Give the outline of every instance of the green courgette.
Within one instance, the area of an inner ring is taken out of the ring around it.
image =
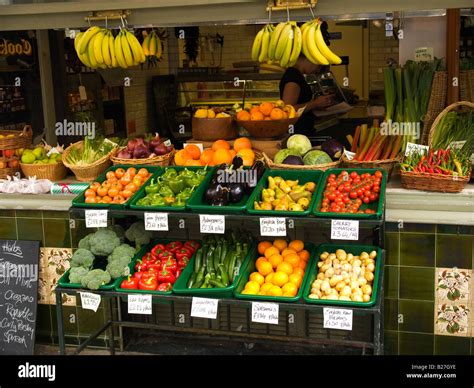
[[[197,273],[202,265],[202,253],[203,248],[200,248],[196,253],[194,264],[194,273]]]

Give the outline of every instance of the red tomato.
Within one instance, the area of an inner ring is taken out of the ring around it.
[[[370,198],[368,197],[364,197],[363,200],[364,203],[367,204],[370,202]]]
[[[378,178],[382,178],[382,174],[383,175],[381,171],[380,172],[379,170],[375,172],[374,175],[374,176]]]

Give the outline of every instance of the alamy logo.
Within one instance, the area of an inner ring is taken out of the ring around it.
[[[254,169],[245,170],[241,169],[235,170],[219,170],[217,173],[217,181],[220,183],[240,183],[244,184],[244,183],[255,186],[257,182],[257,171]]]
[[[96,135],[95,122],[71,122],[65,119],[64,118],[63,122],[57,122],[55,125],[55,132],[56,136],[80,136],[84,137],[86,136],[90,139],[94,139]]]
[[[23,365],[19,365],[18,370],[18,378],[44,378],[49,380],[47,381],[55,381],[55,365],[30,365],[27,361],[27,363]]]
[[[397,136],[401,135],[406,136],[411,136],[415,138],[415,139],[419,139],[421,134],[421,129],[419,121],[415,123],[405,122],[392,122],[392,120],[388,120],[388,122],[381,123],[380,127],[380,131],[381,135]]]

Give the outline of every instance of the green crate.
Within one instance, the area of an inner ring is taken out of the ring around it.
[[[303,287],[303,297],[306,303],[311,304],[317,304],[352,307],[371,307],[375,305],[377,298],[379,280],[381,271],[383,270],[379,264],[382,259],[382,251],[379,247],[373,246],[358,245],[338,244],[321,244],[316,251],[315,257],[309,271],[307,273],[306,281]],[[368,253],[374,250],[378,253],[375,262],[376,267],[375,268],[374,279],[372,287],[371,301],[367,302],[339,301],[335,300],[313,299],[309,298],[312,283],[316,278],[318,273],[318,269],[317,265],[320,260],[319,258],[320,254],[326,251],[330,253],[335,253],[337,249],[342,249],[354,255],[358,255],[364,251]]]
[[[140,251],[134,258],[131,264],[131,269],[130,274],[133,275],[136,262],[139,259],[148,252],[150,252],[153,247],[158,244],[166,244],[172,241],[180,241],[184,243],[185,241],[174,239],[162,239],[160,240],[155,240],[144,247]],[[144,294],[158,295],[163,296],[172,294],[172,290],[166,292],[158,291],[151,291],[135,289],[122,289],[120,286],[123,280],[128,277],[121,277],[114,287],[117,292],[129,293]],[[179,280],[183,276],[184,270],[178,279]],[[185,268],[185,270],[190,267],[188,262],[188,264]],[[194,254],[190,261],[194,259]]]
[[[140,189],[135,195],[130,205],[130,209],[141,210],[156,210],[174,212],[181,212],[186,210],[187,206],[174,207],[172,206],[147,206],[137,205],[137,201],[146,196],[145,187],[149,185],[151,181],[149,181],[144,185]],[[165,173],[166,169],[172,168],[179,172],[185,169],[193,171],[200,170],[206,167],[192,166],[171,166],[162,169],[156,174],[152,178],[156,178]],[[206,176],[199,186],[194,191],[190,198],[188,199],[187,203],[193,199],[196,194],[197,190],[202,186],[214,168],[209,168]]]
[[[190,199],[186,206],[194,212],[200,212],[208,214],[219,214],[240,213],[244,213],[249,199],[251,194],[243,196],[242,200],[236,203],[230,203],[225,206],[216,206],[208,205],[204,200],[204,195],[210,183],[213,174],[209,174],[209,175],[198,188],[195,193]],[[245,167],[246,171],[250,168]]]
[[[126,208],[132,202],[134,197],[138,194],[140,190],[137,191],[126,203],[122,204],[93,204],[85,203],[85,192],[88,188],[75,197],[72,202],[72,206],[81,208],[98,209],[109,209],[120,210]],[[134,167],[138,170],[141,168],[146,168],[152,175],[148,180],[149,180],[158,173],[159,173],[162,167],[156,166],[143,166],[121,165],[114,165],[108,169],[95,180],[100,183],[104,182],[106,179],[106,175],[108,171],[114,171],[120,168],[126,169],[130,167]],[[147,184],[147,181],[142,187]]]
[[[335,169],[330,169],[325,172],[321,181],[321,185],[318,187],[315,205],[311,212],[318,217],[333,218],[360,219],[381,219],[383,215],[384,204],[385,200],[385,193],[387,181],[387,174],[385,170],[381,169],[364,169],[360,168],[350,169],[339,168]],[[337,176],[341,171],[346,171],[350,173],[354,171],[360,174],[368,173],[372,174],[377,171],[382,171],[382,177],[378,202],[367,204],[362,203],[360,210],[372,209],[377,212],[373,214],[356,214],[348,213],[320,212],[323,194],[326,186],[329,175],[333,173]]]
[[[295,297],[288,297],[278,296],[280,297],[261,295],[250,295],[240,293],[243,291],[251,273],[256,271],[255,262],[259,256],[256,252],[253,257],[247,262],[247,266],[243,268],[237,282],[234,292],[234,296],[238,299],[261,301],[280,302],[297,302],[303,297],[303,289],[311,267],[314,260],[314,255],[315,245],[311,243],[305,243],[304,248],[310,252],[310,257],[300,289]]]
[[[317,195],[316,194],[319,188],[321,179],[323,175],[323,171],[291,170],[267,170],[264,174],[248,200],[246,208],[248,213],[265,216],[285,216],[289,217],[306,216],[310,214],[316,200]],[[308,209],[301,212],[282,211],[254,210],[254,201],[260,201],[262,190],[267,187],[268,176],[279,176],[286,180],[288,179],[293,180],[299,180],[300,183],[314,182],[316,185],[316,189],[312,196]]]
[[[238,282],[241,271],[240,272],[232,284],[224,288],[205,288],[207,289],[194,288],[188,289],[187,286],[189,279],[194,271],[194,263],[195,259],[194,255],[190,262],[185,269],[174,285],[173,289],[173,293],[181,295],[190,295],[202,297],[221,298],[231,298]],[[246,268],[249,260],[253,260],[256,254],[256,244],[252,244],[246,257],[243,261],[241,268]]]

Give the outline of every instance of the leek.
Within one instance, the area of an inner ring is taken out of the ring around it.
[[[386,108],[385,119],[387,122],[392,119],[394,111],[396,94],[395,89],[394,72],[392,68],[386,68],[383,70],[384,80],[384,84],[385,102]]]

